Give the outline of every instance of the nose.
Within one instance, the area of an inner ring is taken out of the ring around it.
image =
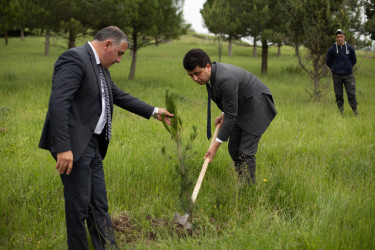
[[[116,60],[117,63],[120,63],[122,56],[123,55],[119,55]]]
[[[192,77],[194,81],[197,81],[198,79],[199,78],[195,75],[192,76]]]

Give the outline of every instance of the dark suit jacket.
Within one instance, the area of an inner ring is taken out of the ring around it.
[[[249,133],[260,137],[265,131],[277,113],[271,93],[267,86],[254,75],[247,71],[238,67],[224,63],[217,63],[213,62],[210,82],[213,94],[212,99],[225,114],[225,118],[218,136],[219,140],[227,141],[234,125],[237,124],[240,128]]]
[[[92,136],[99,119],[102,110],[101,93],[101,85],[98,68],[92,48],[87,42],[84,46],[74,48],[64,52],[55,63],[52,81],[52,88],[47,115],[39,144],[39,147],[50,151],[55,158],[57,153],[72,150],[74,161],[78,160],[84,152]],[[148,119],[151,117],[154,107],[140,100],[118,88],[112,81],[108,69],[104,69],[107,82],[109,84],[111,115],[113,115],[113,104]],[[103,133],[99,138],[99,147],[103,160],[106,154],[108,143],[105,139]]]

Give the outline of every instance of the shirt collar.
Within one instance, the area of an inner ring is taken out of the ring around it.
[[[100,64],[100,60],[98,55],[96,51],[92,45],[91,42],[88,42],[88,43],[92,49],[93,50],[97,65],[98,64]]]

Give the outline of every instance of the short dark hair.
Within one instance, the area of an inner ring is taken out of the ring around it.
[[[103,41],[109,39],[113,40],[114,43],[119,44],[126,42],[129,48],[129,42],[127,37],[123,31],[119,28],[115,26],[109,26],[107,27],[102,29],[97,32],[94,37],[94,40]]]
[[[209,57],[206,52],[201,49],[192,49],[186,53],[183,59],[183,65],[186,70],[192,70],[197,66],[202,67],[200,68],[206,67],[207,63],[208,64],[212,65]]]

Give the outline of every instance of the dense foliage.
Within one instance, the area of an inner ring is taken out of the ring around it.
[[[6,36],[8,30],[15,29],[19,29],[22,31],[27,28],[33,30],[40,30],[46,32],[46,42],[45,55],[48,55],[51,32],[66,39],[68,48],[75,47],[77,38],[84,36],[88,34],[93,34],[100,29],[107,26],[115,25],[123,29],[130,39],[132,45],[130,49],[133,51],[131,68],[128,79],[134,79],[136,67],[138,49],[150,45],[154,45],[177,38],[186,32],[189,25],[185,24],[182,15],[183,0],[81,0],[62,0],[58,1],[42,0],[1,0],[0,5],[0,30]]]
[[[370,33],[372,39],[375,40],[375,0],[367,0],[365,6],[365,12],[368,20],[367,21],[365,26],[365,30],[369,33]]]

